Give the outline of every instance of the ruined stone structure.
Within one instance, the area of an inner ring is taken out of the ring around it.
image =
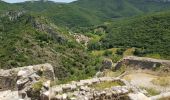
[[[17,90],[17,88],[16,83],[18,79],[19,79],[18,74],[22,74],[17,72],[21,71],[20,72],[22,71],[23,72],[25,73],[21,73],[26,75],[28,76],[32,76],[30,75],[36,74],[40,75],[40,76],[50,80],[54,80],[55,79],[54,75],[54,71],[52,66],[49,64],[41,64],[39,65],[32,66],[28,66],[17,68],[15,68],[7,70],[0,70],[0,91],[9,90]]]
[[[160,68],[161,70],[165,72],[169,72],[170,70],[170,61],[166,60],[162,60],[154,59],[150,58],[142,57],[129,56],[129,57],[124,58],[115,65],[115,69],[117,70],[121,68],[121,67],[125,65],[125,66],[134,68],[135,69],[140,69],[138,68],[142,69],[146,69],[155,70]]]
[[[0,82],[1,88],[0,95],[0,100],[158,100],[166,97],[166,98],[170,97],[170,93],[161,94],[156,96],[150,97],[146,97],[148,96],[144,95],[145,92],[138,87],[135,86],[127,81],[123,79],[111,77],[106,77],[94,78],[83,80],[77,81],[73,81],[67,84],[63,84],[57,85],[53,84],[53,86],[51,86],[51,82],[55,79],[53,67],[49,64],[40,64],[42,65],[29,66],[18,68],[11,69],[7,70],[0,70]],[[106,83],[108,82],[115,83],[119,83],[119,84],[107,87],[100,89],[93,87],[102,83]],[[158,61],[151,59],[149,60],[153,63],[151,64],[156,64],[158,63],[163,65],[167,65],[170,63],[167,61],[161,61],[163,60]],[[40,88],[37,92],[33,90],[33,85],[37,84],[38,82],[42,82]],[[131,57],[129,61],[134,60],[136,61],[137,58],[136,58]],[[40,81],[41,78],[45,79],[45,81]],[[124,60],[128,59],[128,62],[130,58],[125,58]],[[138,64],[136,63],[132,63],[132,62],[129,64]],[[142,58],[138,58],[138,60],[140,59],[144,60]],[[147,61],[150,59],[147,59],[146,63],[147,65]],[[143,64],[138,63],[142,66]],[[30,93],[34,93],[32,94],[30,96]],[[153,62],[156,61],[156,63]]]
[[[101,78],[94,78],[85,80],[81,80],[78,82],[74,82],[76,81],[69,83],[71,84],[65,84],[57,85],[50,88],[52,89],[47,92],[44,92],[41,97],[41,100],[49,100],[49,98],[53,100],[130,100],[127,95],[129,94],[127,93],[136,93],[140,91],[141,90],[133,86],[126,81],[118,78],[107,77],[103,77]],[[123,84],[123,85],[118,86],[114,86],[107,88],[106,88],[102,90],[97,90],[89,86],[102,83],[103,82],[119,82]],[[50,95],[51,94],[53,95]]]

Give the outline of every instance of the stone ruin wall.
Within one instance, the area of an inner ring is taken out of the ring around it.
[[[131,67],[137,69],[148,69],[152,70],[156,68],[162,67],[162,66],[166,69],[162,69],[168,72],[170,71],[170,61],[166,60],[161,60],[149,58],[141,57],[128,56],[130,57],[127,57],[118,62],[115,66],[116,71],[117,70],[121,68],[121,67],[125,65],[126,66]]]
[[[137,88],[132,85],[128,82],[122,79],[109,77],[103,77],[99,78],[94,78],[85,80],[81,80],[76,82],[74,81],[68,84],[64,84],[53,86],[51,89],[51,94],[53,94],[53,96],[45,95],[47,94],[45,91],[41,97],[41,100],[49,100],[49,98],[50,96],[52,100],[54,99],[55,100],[130,100],[128,96],[128,94],[132,92],[136,93],[140,91],[141,90]],[[116,86],[112,86],[112,87],[101,90],[97,90],[90,87],[93,84],[100,84],[102,82],[120,82],[124,85]]]
[[[54,78],[54,72],[53,67],[49,64],[41,64],[39,65],[32,66],[28,66],[17,68],[15,68],[7,70],[0,70],[0,91],[11,90],[17,90],[16,83],[18,78],[17,75],[20,70],[28,70],[33,72],[31,73],[36,73],[40,74],[41,72],[41,75],[45,78],[50,80],[54,80],[55,76]]]

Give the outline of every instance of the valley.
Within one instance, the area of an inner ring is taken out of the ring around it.
[[[79,0],[67,3],[56,2],[52,0],[37,0],[13,3],[9,3],[4,0],[0,0],[0,100],[169,100],[170,96],[170,13],[170,0],[85,0]]]

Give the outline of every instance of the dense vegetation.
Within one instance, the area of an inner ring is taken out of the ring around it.
[[[30,1],[21,3],[11,4],[1,1],[0,2],[0,68],[4,68],[4,69],[42,63],[50,63],[55,67],[56,75],[60,80],[69,80],[86,78],[94,75],[99,69],[102,56],[109,58],[116,62],[125,55],[130,55],[132,50],[134,54],[140,56],[149,56],[153,55],[160,56],[162,58],[170,59],[170,23],[170,12],[154,13],[170,9],[170,2],[165,2],[165,0],[145,0],[80,0],[70,3],[57,3],[49,1],[48,2],[44,2],[40,1],[30,2]],[[88,46],[88,50],[100,50],[92,52],[92,56],[87,50],[85,46],[76,42],[72,34],[71,33],[82,33],[91,38]],[[17,15],[20,11],[22,14]],[[98,56],[98,52],[103,54],[99,55]],[[148,14],[145,17],[144,14]]]
[[[43,63],[51,63],[54,67],[56,72],[56,76],[61,80],[65,80],[69,79],[69,80],[85,78],[89,77],[95,74],[96,70],[98,70],[97,59],[95,61],[95,58],[87,53],[81,45],[76,42],[75,41],[71,35],[70,35],[61,28],[54,25],[45,18],[43,17],[35,17],[32,15],[26,13],[16,19],[12,20],[8,19],[13,16],[13,17],[17,15],[18,11],[14,13],[9,13],[9,15],[0,18],[0,67],[3,68],[8,69],[6,68],[20,67],[28,65],[38,64]]]
[[[155,54],[160,56],[163,58],[170,59],[170,53],[169,55],[170,49],[170,22],[170,12],[163,12],[161,13],[151,14],[144,16],[135,17],[132,19],[124,19],[117,21],[114,22],[108,25],[106,25],[108,33],[104,37],[99,40],[100,42],[97,41],[96,43],[91,43],[90,48],[91,49],[99,49],[118,48],[136,48],[134,52],[135,55],[142,56],[151,55],[155,55]]]
[[[38,1],[34,1],[33,3],[29,1],[28,2],[13,4],[8,4],[4,2],[0,1],[0,8],[4,8],[7,10],[6,8],[13,9],[22,9],[30,12],[40,16],[46,16],[56,24],[58,25],[62,25],[67,27],[75,29],[81,26],[85,27],[88,26],[100,24],[111,19],[117,19],[119,18],[142,14],[150,12],[161,11],[170,9],[170,2],[156,2],[153,0],[152,1],[148,0],[107,0],[107,2],[104,0],[79,0],[68,4],[62,3],[55,3],[50,1],[46,2],[42,2],[44,1],[42,0]]]

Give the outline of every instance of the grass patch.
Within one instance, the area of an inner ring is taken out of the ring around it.
[[[153,81],[151,82],[156,85],[159,85],[165,87],[170,85],[170,77],[160,77],[156,79],[151,80]]]
[[[109,70],[105,70],[103,74],[104,74],[104,77],[117,77],[122,74],[120,71],[112,72],[114,71]]]
[[[113,82],[103,82],[96,84],[91,85],[90,87],[95,89],[98,90],[102,90],[108,88],[110,88],[114,86],[123,86],[124,84],[124,83],[117,81]]]
[[[161,94],[159,93],[161,92],[153,88],[141,87],[141,88],[146,90],[148,92],[148,96],[153,96]]]
[[[41,89],[43,85],[42,81],[41,81],[34,83],[32,86],[32,88],[35,90],[33,91],[37,91],[41,90]]]
[[[113,55],[117,52],[115,51],[119,48],[110,48],[112,49],[100,50],[96,50],[92,51],[92,55],[97,56],[103,56],[106,51],[109,51],[113,53],[110,55]]]
[[[161,59],[161,55],[159,54],[147,54],[146,57],[154,58],[157,59]]]
[[[123,54],[124,57],[129,56],[133,56],[135,54],[133,54],[135,49],[133,48],[128,48]]]

